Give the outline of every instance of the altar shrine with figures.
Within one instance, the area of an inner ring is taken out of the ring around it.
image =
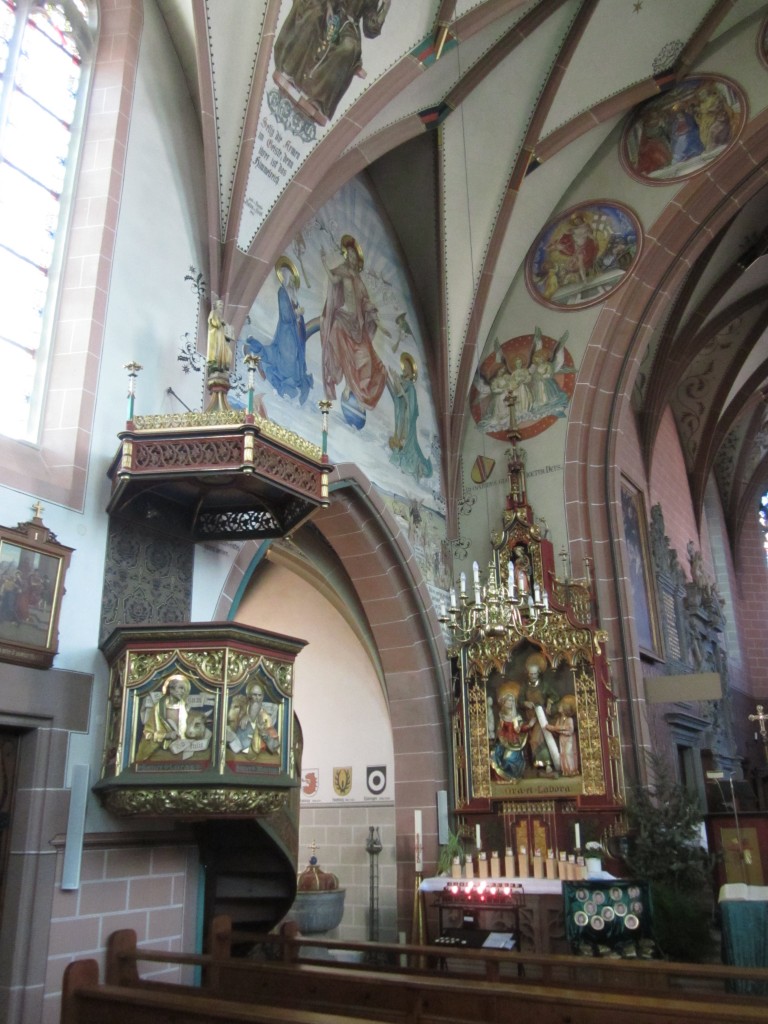
[[[461,853],[453,857],[449,880],[434,878],[441,918],[451,901],[465,905],[468,899],[514,911],[515,918],[528,917],[533,945],[549,950],[551,930],[541,915],[558,921],[562,938],[562,883],[588,879],[590,853],[604,853],[624,831],[624,782],[615,695],[611,689],[605,649],[606,633],[599,628],[589,564],[580,578],[573,578],[567,553],[561,552],[565,572],[557,576],[553,545],[539,526],[526,492],[525,451],[520,447],[513,402],[510,406],[508,489],[500,528],[491,535],[492,558],[485,573],[475,561],[471,581],[463,573],[441,617],[448,640],[453,669],[452,741],[454,797],[453,822]],[[521,893],[535,896],[536,914]]]

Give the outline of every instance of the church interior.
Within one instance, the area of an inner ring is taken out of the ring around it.
[[[125,928],[154,950],[203,952],[212,919],[227,914],[242,934],[267,932],[292,919],[305,931],[361,942],[428,943],[461,931],[466,918],[445,896],[497,878],[528,897],[515,922],[531,951],[562,954],[606,926],[586,895],[608,878],[614,917],[652,939],[641,912],[646,889],[668,876],[672,834],[692,855],[677,882],[705,893],[707,921],[717,930],[722,886],[768,887],[768,293],[768,5],[751,0],[0,0],[0,248],[7,315],[0,350],[11,384],[0,405],[0,1017],[10,1024],[57,1024],[66,965],[85,957],[103,965],[108,936]],[[299,905],[309,894],[335,895],[336,916],[312,926]],[[484,937],[502,930],[472,914]]]

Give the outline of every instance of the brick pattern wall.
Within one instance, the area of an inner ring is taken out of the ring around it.
[[[367,942],[369,935],[370,859],[366,849],[370,826],[378,827],[383,850],[378,854],[379,904],[379,940],[392,942],[397,940],[397,868],[394,806],[385,804],[363,806],[313,807],[304,803],[301,809],[298,868],[299,873],[306,867],[312,854],[312,844],[316,842],[318,863],[322,869],[337,874],[341,888],[345,888],[344,916],[338,928],[326,937]]]
[[[696,549],[701,550],[705,569],[714,576],[707,544],[700,542],[687,481],[688,476],[671,411],[667,409],[663,418],[657,441],[651,474],[650,505],[661,503],[666,533],[669,538],[670,547],[677,551],[679,563],[690,580],[690,568],[686,550],[688,542],[692,540]]]
[[[61,982],[65,966],[74,959],[89,957],[97,959],[103,981],[106,942],[111,932],[124,928],[135,929],[140,945],[168,951],[189,951],[196,948],[196,927],[198,895],[198,856],[196,847],[124,845],[114,848],[84,849],[79,890],[64,891],[59,888],[63,859],[63,850],[58,854],[42,1024],[58,1024],[60,1014]],[[176,982],[189,980],[174,965],[147,967],[141,973],[157,980]]]

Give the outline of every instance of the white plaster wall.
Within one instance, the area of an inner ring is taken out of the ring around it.
[[[202,408],[201,381],[184,374],[177,357],[183,333],[196,333],[198,296],[184,279],[191,265],[202,266],[204,232],[201,142],[191,101],[163,23],[154,4],[146,5],[109,296],[84,515],[51,506],[44,511],[44,521],[55,531],[60,542],[75,548],[60,620],[61,647],[55,666],[93,672],[96,677],[89,734],[70,739],[69,764],[90,763],[94,782],[98,777],[103,742],[107,676],[105,660],[97,648],[108,521],[105,512],[110,486],[106,473],[118,447],[118,432],[124,428],[127,412],[127,378],[123,364],[136,359],[143,367],[138,380],[135,412],[141,414],[181,410],[165,392],[170,386],[193,408]],[[87,829],[108,830],[119,824],[89,799]],[[19,518],[29,518],[28,501]]]
[[[318,791],[302,796],[303,804],[327,804],[343,806],[352,803],[370,804],[394,799],[394,761],[392,736],[386,700],[377,674],[365,650],[342,613],[310,583],[285,567],[266,561],[257,571],[238,609],[237,621],[303,639],[308,643],[295,660],[294,708],[302,727],[304,739],[302,771],[317,770]],[[366,784],[366,769],[383,765],[387,771],[387,785],[381,793],[372,794]],[[348,796],[339,796],[334,790],[334,769],[352,769],[352,784]]]

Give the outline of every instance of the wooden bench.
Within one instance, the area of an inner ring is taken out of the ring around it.
[[[230,984],[234,975],[230,973],[220,992],[156,982],[140,982],[135,985],[99,985],[96,960],[84,960],[70,964],[65,975],[61,1024],[214,1024],[218,1022],[258,1024],[331,1024],[342,1018],[345,1024],[368,1024],[372,1021],[389,1021],[403,1024],[448,1024],[482,1021],[486,1024],[676,1024],[700,1020],[729,1024],[766,1021],[766,1005],[718,1002],[715,1006],[703,998],[667,993],[641,994],[558,985],[524,984],[364,971],[353,973],[334,966],[253,964],[252,985],[234,992]]]
[[[164,999],[173,996],[175,1011],[184,1004],[186,1020],[206,1020],[204,1016],[190,1016],[188,1012],[207,1013],[210,1003],[228,1008],[228,1020],[261,1020],[236,1014],[264,1012],[266,1006],[276,1022],[276,1009],[301,1014],[308,1010],[343,1018],[346,1024],[355,1019],[410,1024],[452,1024],[480,1020],[489,1024],[565,1024],[671,1024],[698,1019],[726,1024],[768,1020],[768,998],[745,998],[725,993],[724,986],[736,979],[768,982],[768,970],[743,971],[717,965],[690,965],[655,962],[590,961],[579,957],[547,957],[462,949],[447,959],[447,971],[433,970],[439,958],[430,947],[320,941],[279,936],[264,937],[267,948],[274,947],[271,959],[235,959],[228,956],[231,935],[227,921],[217,921],[212,933],[211,954],[200,956],[138,949],[134,932],[114,932],[108,946],[106,986],[97,986],[91,974],[79,993],[75,965],[67,986],[70,1015],[76,1000],[80,1012],[91,1012],[99,999],[103,1000],[96,1016],[62,1016],[62,1024],[83,1024],[95,1020],[126,1024],[143,1019],[162,1024],[167,1020]],[[173,985],[140,978],[138,962],[195,966],[202,974],[202,986]],[[355,946],[364,955],[406,957],[402,968],[317,960],[320,953]],[[690,982],[703,983],[706,977],[720,989],[697,991],[689,987]],[[105,1009],[111,998],[120,1006],[115,1015]],[[141,994],[154,997],[155,1004],[141,1003]],[[136,1014],[125,1019],[126,1007],[137,1007]],[[527,973],[518,977],[521,964]]]
[[[100,985],[98,981],[98,963],[91,958],[72,962],[66,969],[63,982],[61,1024],[183,1024],[278,1024],[337,1024],[337,1018],[308,1009],[292,1009],[221,1000],[198,990],[174,991],[170,989],[155,990],[150,988],[107,985]],[[345,1024],[372,1024],[369,1020],[355,1016],[345,1016]]]

